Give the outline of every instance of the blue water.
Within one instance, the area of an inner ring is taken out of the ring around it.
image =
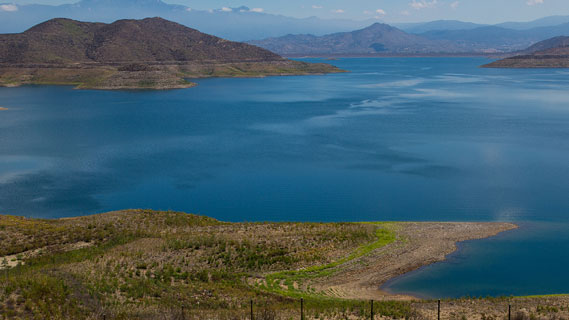
[[[351,72],[321,76],[198,80],[199,86],[187,90],[120,92],[77,90],[67,87],[40,87],[0,88],[0,106],[10,110],[0,112],[0,213],[49,218],[82,215],[127,208],[170,209],[203,214],[227,221],[356,221],[385,220],[511,221],[524,223],[522,229],[495,239],[466,243],[450,262],[437,264],[393,282],[388,289],[433,297],[495,294],[558,293],[569,286],[563,266],[569,264],[569,226],[569,89],[569,70],[501,70],[477,68],[488,60],[477,58],[386,58],[382,59],[342,59],[330,62]],[[511,279],[521,274],[532,279]],[[443,278],[447,284],[432,286]]]

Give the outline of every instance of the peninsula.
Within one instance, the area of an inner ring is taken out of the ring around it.
[[[392,295],[380,290],[380,286],[388,280],[431,263],[444,260],[445,256],[456,250],[456,242],[489,237],[518,227],[509,223],[421,223],[399,222],[355,223],[226,223],[208,217],[169,211],[127,210],[83,217],[49,220],[0,215],[0,316],[8,318],[49,317],[55,319],[152,319],[245,318],[253,299],[258,319],[287,319],[296,315],[298,299],[302,297],[306,302],[307,319],[314,319],[321,313],[320,319],[361,319],[353,316],[362,312],[362,300],[375,299],[379,313],[386,319],[428,316],[432,310],[432,303],[407,296]],[[466,306],[474,310],[490,302],[463,303],[456,299],[452,307]],[[503,306],[495,303],[495,315],[503,313]],[[262,317],[275,313],[278,317]]]
[[[248,44],[224,40],[160,18],[149,18],[141,20],[120,20],[110,24],[82,22],[68,19],[53,19],[35,26],[20,34],[0,34],[0,86],[17,86],[27,84],[44,84],[73,85],[78,88],[101,89],[162,89],[185,88],[196,85],[184,79],[207,77],[258,77],[280,75],[303,75],[342,72],[329,64],[313,64],[285,59],[267,50]]]

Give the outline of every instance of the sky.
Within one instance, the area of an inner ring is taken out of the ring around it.
[[[163,0],[168,3],[182,4],[192,8],[204,10],[246,6],[253,8],[257,11],[296,17],[304,17],[315,16],[323,18],[340,18],[360,20],[369,19],[375,19],[387,22],[420,22],[444,19],[449,20],[458,20],[490,24],[511,21],[528,21],[551,15],[569,15],[569,0]],[[0,0],[5,3],[20,4],[38,3],[55,5],[75,2],[79,0]]]

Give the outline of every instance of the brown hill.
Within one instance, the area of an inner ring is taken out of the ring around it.
[[[522,52],[522,54],[496,61],[492,63],[482,66],[489,68],[569,68],[569,37],[562,37],[553,38],[536,43]]]
[[[149,18],[142,20],[120,20],[110,24],[81,22],[68,19],[53,19],[33,27],[21,34],[10,34],[0,35],[0,62],[21,63],[101,62],[109,63],[118,62],[157,62],[180,61],[219,61],[223,62],[248,61],[280,61],[284,59],[268,50],[242,43],[227,41],[160,18]]]
[[[287,60],[267,50],[248,44],[229,41],[159,18],[149,18],[141,20],[120,20],[110,24],[81,22],[68,19],[53,19],[35,26],[20,34],[0,34],[0,84],[9,85],[17,85],[27,83],[47,83],[78,84],[84,87],[105,88],[118,88],[141,87],[140,83],[146,83],[142,87],[156,87],[161,88],[191,86],[180,77],[180,73],[188,77],[215,76],[255,76],[333,72],[339,70],[327,65],[316,65]],[[98,72],[93,72],[93,68],[99,68]],[[92,78],[98,73],[97,79]]]

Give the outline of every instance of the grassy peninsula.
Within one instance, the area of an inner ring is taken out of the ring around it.
[[[33,27],[20,34],[0,34],[0,86],[18,86],[28,84],[45,84],[70,85],[85,89],[165,89],[184,88],[195,86],[185,78],[220,77],[257,77],[287,75],[303,75],[342,72],[338,68],[325,64],[313,64],[285,59],[267,50],[243,43],[224,40],[160,18],[150,18],[141,20],[120,20],[110,24],[81,22],[68,19],[53,19]]]
[[[161,212],[146,210],[129,210],[84,217],[52,220],[32,219],[0,215],[0,319],[248,319],[252,299],[256,319],[296,319],[299,315],[299,298],[305,299],[305,319],[370,319],[369,299],[374,299],[376,319],[431,319],[437,303],[408,296],[392,295],[379,289],[382,283],[392,278],[425,265],[442,260],[457,248],[455,242],[488,237],[517,227],[506,223],[226,223],[207,217],[176,212]],[[545,316],[560,316],[569,312],[569,299],[564,296],[550,297],[499,298],[444,300],[443,314],[449,319],[502,319],[508,303],[516,304],[516,312]]]

